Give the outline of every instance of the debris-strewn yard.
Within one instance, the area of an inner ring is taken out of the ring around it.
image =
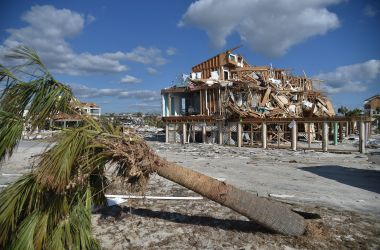
[[[129,202],[123,206],[110,208],[102,214],[97,214],[93,216],[94,233],[105,249],[153,248],[158,249],[259,249],[288,249],[295,248],[318,249],[375,249],[379,247],[380,221],[378,217],[361,215],[357,213],[323,207],[302,205],[302,206],[293,205],[294,208],[307,212],[309,217],[306,235],[299,237],[289,237],[270,233],[238,214],[213,202],[205,200],[206,201],[149,201]]]
[[[94,214],[92,218],[94,233],[105,249],[139,249],[143,248],[170,249],[264,249],[289,249],[293,248],[316,249],[376,249],[380,247],[380,154],[374,150],[369,156],[356,153],[346,154],[325,153],[310,151],[268,150],[248,148],[225,147],[214,145],[194,144],[186,145],[151,142],[152,148],[162,157],[208,175],[225,181],[238,187],[261,196],[271,196],[284,202],[307,217],[307,233],[300,237],[289,237],[271,233],[249,221],[244,217],[207,199],[199,200],[130,200],[118,206],[114,206]],[[28,171],[28,162],[31,154],[41,151],[45,144],[23,141],[12,159],[6,162],[1,169],[0,184],[5,185],[18,177],[10,174]],[[198,196],[197,194],[158,176],[153,176],[144,194],[160,196]],[[127,194],[121,185],[115,185],[107,193],[112,194]]]

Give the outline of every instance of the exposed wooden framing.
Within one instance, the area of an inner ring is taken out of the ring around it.
[[[216,104],[215,93],[215,89],[213,89],[212,94],[213,99],[212,97],[213,101],[213,112],[215,115],[216,111]]]
[[[221,90],[222,89],[218,88],[218,114],[221,115],[222,113],[221,97]]]
[[[371,122],[371,118],[368,116],[354,116],[352,117],[315,117],[293,118],[257,118],[251,117],[235,119],[230,119],[231,122],[236,122],[240,121],[243,123],[259,123],[263,122],[278,123],[288,123],[292,121],[310,123],[319,123],[324,121],[329,122],[352,122],[356,121]],[[215,121],[224,120],[223,116],[211,116],[199,115],[197,116],[181,116],[173,117],[175,116],[162,117],[162,121],[171,123],[187,121],[201,121],[205,120],[210,121]]]
[[[206,110],[205,114],[207,115],[210,115],[209,103],[208,92],[206,88],[205,93],[205,112]]]
[[[213,108],[212,105],[213,105],[212,98],[212,90],[208,91],[208,100],[209,114],[212,115]]]
[[[267,89],[260,103],[260,106],[266,106],[264,105],[268,102],[270,93],[271,93],[271,89],[270,87],[268,88]]]
[[[241,119],[243,123],[258,122],[264,121],[269,122],[291,122],[293,119],[297,122],[311,122],[313,123],[326,121],[329,122],[352,121],[350,122],[357,121],[361,121],[370,122],[371,118],[368,116],[354,116],[352,117],[307,117],[293,118],[289,117],[285,118],[257,118],[253,117],[239,118]]]

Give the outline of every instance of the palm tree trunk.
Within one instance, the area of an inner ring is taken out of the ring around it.
[[[158,175],[163,177],[187,188],[207,198],[231,209],[247,217],[251,220],[273,231],[288,235],[302,235],[305,230],[305,223],[304,218],[290,210],[289,208],[278,202],[254,195],[248,192],[241,190],[230,185],[189,169],[167,161],[158,157],[156,171]]]

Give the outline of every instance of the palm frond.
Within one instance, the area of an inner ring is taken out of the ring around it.
[[[3,95],[0,101],[1,108],[6,111],[11,112],[20,116],[23,116],[25,111],[26,111],[28,106],[33,98],[38,88],[38,81],[33,81],[28,83],[20,82],[10,85],[4,89]]]
[[[79,188],[71,193],[61,194],[47,190],[40,185],[36,180],[35,175],[32,173],[23,177],[0,193],[0,248],[13,249],[100,249],[98,244],[91,234],[91,220],[92,196],[90,187]]]
[[[30,108],[27,114],[26,119],[30,121],[32,125],[32,129],[41,126],[45,123],[47,118],[51,118],[59,113],[74,113],[70,103],[73,98],[72,92],[70,88],[52,79],[42,78],[38,84],[38,88],[35,92],[33,98],[30,103]]]
[[[75,185],[79,183],[70,183],[74,176],[78,178],[84,178],[80,176],[78,158],[88,153],[86,150],[91,143],[91,138],[95,135],[88,132],[85,127],[77,128],[66,131],[61,141],[58,142],[51,148],[43,154],[38,165],[37,179],[41,184],[58,192],[64,192],[66,189],[70,189],[70,185]]]
[[[23,119],[16,115],[12,113],[4,111],[0,109],[0,161],[4,160],[6,156],[10,156],[17,145],[22,136],[23,128],[23,123],[24,123]]]
[[[12,245],[12,249],[17,250],[34,250],[34,235],[35,235],[38,228],[37,229],[38,222],[43,218],[40,218],[40,214],[37,212],[35,212],[30,215],[18,226],[18,230],[16,232],[16,236]]]
[[[36,66],[41,70],[44,75],[50,75],[49,71],[48,70],[34,49],[31,48],[24,45],[20,45],[12,49],[10,53],[6,55],[8,58],[13,59],[23,60],[23,63],[12,68],[16,71],[22,71],[24,68],[32,66]]]
[[[64,219],[60,221],[49,236],[47,243],[47,249],[100,249],[99,243],[95,240],[91,234],[91,192],[88,188],[83,195],[82,199],[78,199],[76,205],[71,208],[69,214]]]
[[[0,65],[0,82],[4,82],[4,80],[11,79],[9,80],[14,80],[19,82],[20,81],[16,75],[12,73],[12,71],[8,69],[8,68],[1,64]]]
[[[1,90],[0,101],[0,108],[3,113],[0,113],[0,125],[2,125],[0,129],[1,140],[0,145],[0,160],[4,159],[6,155],[10,156],[21,137],[22,126],[21,119],[26,123],[30,122],[31,126],[31,133],[38,128],[45,126],[47,120],[52,118],[59,113],[76,113],[75,107],[78,103],[71,90],[67,85],[57,82],[49,73],[34,50],[24,46],[19,46],[12,50],[12,53],[8,55],[10,58],[23,60],[21,64],[10,69],[6,68],[0,64],[0,82],[5,84],[5,88]],[[26,82],[21,81],[15,74],[28,66],[35,65],[42,70],[42,75],[34,77],[32,81]],[[13,113],[13,118],[19,117],[18,122],[14,119],[9,119],[9,113]]]
[[[20,81],[9,69],[4,66],[0,64],[0,87],[3,83],[5,85],[3,86],[1,92],[0,97],[1,99],[4,92],[3,90],[6,88],[7,88],[15,83],[20,82]]]
[[[42,199],[41,195],[42,187],[35,182],[35,176],[32,174],[28,174],[23,176],[17,181],[8,187],[0,193],[0,248],[8,243],[12,240],[12,235],[17,229],[20,222],[29,214],[34,212],[40,207]]]

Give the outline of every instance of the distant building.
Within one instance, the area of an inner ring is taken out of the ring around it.
[[[380,128],[380,94],[378,94],[369,98],[364,101],[364,109],[365,113],[370,115],[372,118],[372,123],[375,128]]]
[[[380,94],[373,96],[369,98],[364,101],[364,109],[365,113],[370,115],[371,116],[380,116]]]
[[[59,114],[55,115],[51,121],[50,127],[54,126],[55,127],[64,127],[62,128],[71,127],[75,127],[80,125],[80,124],[83,120],[80,114],[73,114],[57,113]],[[81,111],[95,118],[100,118],[101,114],[101,108],[95,103],[90,103],[82,102],[81,105]],[[79,111],[79,107],[77,107],[77,111]]]
[[[82,108],[84,112],[94,117],[100,117],[101,115],[101,108],[95,103],[82,103]]]

